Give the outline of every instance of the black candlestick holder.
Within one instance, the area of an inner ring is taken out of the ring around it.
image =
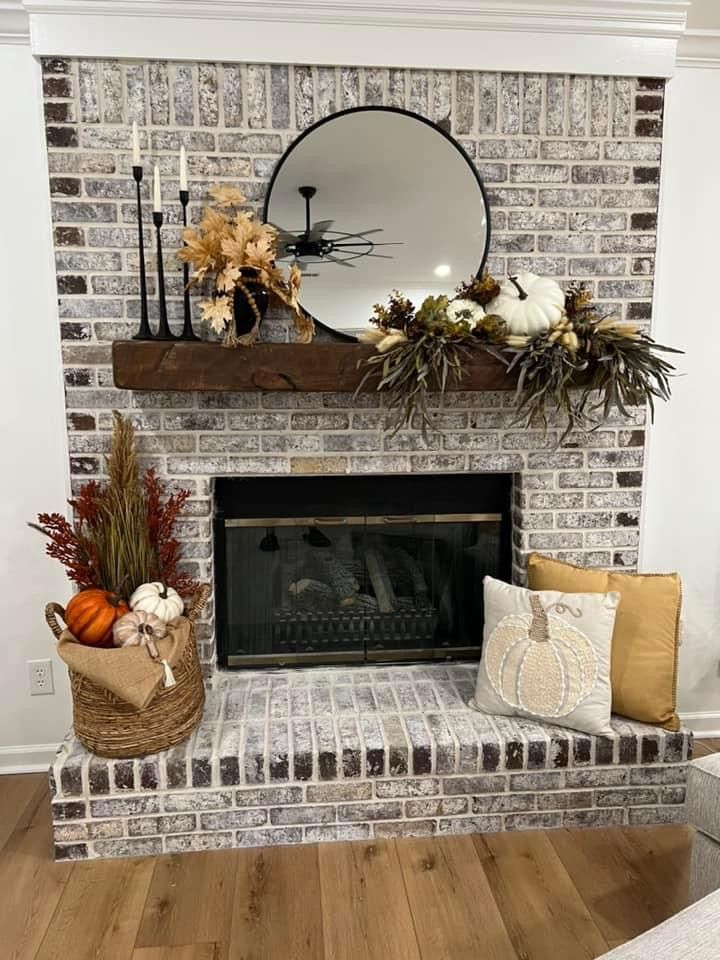
[[[194,332],[192,324],[189,285],[189,266],[187,262],[183,262],[183,301],[184,323],[179,339],[187,341],[198,341],[201,339]],[[189,201],[189,190],[179,190],[179,197],[182,208],[182,217],[183,227],[187,228],[187,208]]]
[[[163,259],[161,235],[161,228],[163,224],[163,212],[153,211],[153,222],[156,228],[157,262],[158,286],[160,318],[158,330],[154,338],[157,340],[175,340],[176,338],[170,329],[168,321]]]
[[[143,167],[138,165],[132,165],[133,175],[136,185],[138,232],[140,290],[140,300],[141,320],[139,329],[132,339],[139,340],[152,340],[154,336],[149,324],[146,273],[142,215],[141,196],[141,185],[143,177]]]

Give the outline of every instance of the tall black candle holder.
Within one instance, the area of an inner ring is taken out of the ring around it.
[[[158,284],[160,319],[158,330],[154,338],[157,340],[175,340],[176,338],[170,329],[168,321],[165,285],[163,258],[161,236],[161,228],[163,224],[163,212],[153,211],[153,222],[156,228],[157,262]]]
[[[139,265],[140,283],[140,298],[141,320],[139,328],[133,339],[138,340],[152,340],[154,336],[149,324],[146,273],[142,215],[141,196],[141,185],[143,177],[143,168],[139,165],[132,165],[133,175],[136,185],[138,230]]]
[[[194,332],[192,324],[189,285],[189,266],[187,262],[183,262],[183,300],[184,324],[179,339],[187,341],[197,341],[201,339]],[[189,201],[189,190],[179,190],[179,197],[182,208],[182,215],[183,227],[187,228],[187,208]]]

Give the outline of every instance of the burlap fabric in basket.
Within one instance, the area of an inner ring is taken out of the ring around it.
[[[139,757],[164,750],[187,739],[201,719],[204,703],[204,687],[196,647],[194,624],[207,600],[209,589],[205,584],[187,606],[185,616],[170,624],[168,637],[157,643],[160,658],[168,660],[176,681],[175,686],[165,688],[163,666],[152,661],[145,648],[133,647],[106,649],[87,647],[75,642],[71,634],[60,626],[56,616],[64,617],[64,608],[51,602],[46,608],[46,620],[58,642],[58,652],[68,666],[73,700],[73,722],[75,735],[92,752],[102,757],[115,758]]]

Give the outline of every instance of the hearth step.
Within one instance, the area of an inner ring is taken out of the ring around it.
[[[481,714],[468,708],[477,668],[476,663],[219,673],[208,695],[203,721],[187,744],[138,760],[106,760],[90,755],[71,734],[61,745],[50,773],[56,858],[78,859],[322,841],[566,827],[685,822],[686,765],[692,751],[692,734],[685,730],[674,733],[615,717],[612,737],[593,737],[559,727]]]

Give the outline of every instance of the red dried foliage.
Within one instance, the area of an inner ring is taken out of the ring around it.
[[[83,535],[81,523],[73,525],[60,513],[43,514],[38,514],[38,525],[32,525],[46,535],[49,541],[46,547],[47,555],[61,562],[69,579],[77,584],[81,589],[93,586],[97,583],[96,566],[96,559],[92,545]]]
[[[192,577],[180,568],[182,557],[182,546],[174,535],[176,523],[190,494],[189,490],[183,489],[167,496],[166,488],[152,467],[144,473],[143,482],[146,497],[148,528],[152,546],[157,558],[157,579],[175,588],[181,596],[190,596],[196,592],[197,584]]]
[[[47,555],[61,562],[69,579],[82,589],[95,586],[99,583],[99,564],[93,539],[86,533],[103,523],[102,512],[106,497],[106,488],[92,479],[81,487],[77,496],[69,502],[74,514],[74,524],[60,513],[38,514],[38,524],[29,524],[49,538],[46,548]],[[172,587],[184,597],[194,595],[198,585],[189,574],[181,569],[182,546],[175,536],[175,527],[191,491],[183,489],[167,496],[165,486],[151,467],[142,478],[146,501],[148,529],[157,564],[152,577]]]

